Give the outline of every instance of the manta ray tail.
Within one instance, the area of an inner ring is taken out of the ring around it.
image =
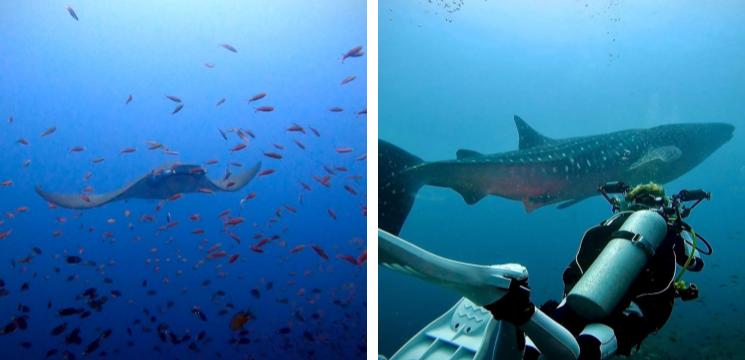
[[[413,204],[416,194],[423,184],[421,180],[417,179],[412,173],[405,171],[416,165],[422,164],[423,160],[383,140],[378,140],[379,151],[378,157],[379,165],[379,227],[384,230],[393,234],[398,234]]]

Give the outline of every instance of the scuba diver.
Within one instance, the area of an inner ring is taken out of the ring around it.
[[[449,358],[443,348],[448,346],[473,359],[538,359],[542,354],[545,358],[576,359],[606,359],[616,355],[629,355],[634,347],[638,348],[648,335],[662,328],[669,318],[676,298],[687,301],[698,297],[698,289],[694,283],[687,284],[681,278],[686,271],[701,271],[704,264],[700,256],[712,254],[711,245],[684,220],[701,201],[710,199],[710,193],[700,190],[685,190],[667,197],[662,186],[652,183],[639,185],[633,188],[621,182],[610,182],[597,189],[612,206],[614,215],[585,232],[576,255],[563,273],[564,296],[560,303],[551,299],[539,308],[531,302],[526,269],[518,264],[483,266],[458,262],[429,253],[387,232],[379,230],[380,264],[455,289],[465,297],[448,312],[430,324],[399,350],[391,359],[432,359]],[[698,246],[700,242],[706,244],[706,251]]]

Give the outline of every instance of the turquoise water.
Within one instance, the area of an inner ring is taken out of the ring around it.
[[[365,1],[328,1],[320,3],[237,1],[124,1],[0,1],[0,182],[13,181],[0,189],[0,254],[0,347],[3,359],[74,358],[112,358],[171,359],[362,358],[366,350],[366,264],[341,260],[340,254],[358,258],[365,253],[366,117],[358,113],[366,107],[366,55],[341,60],[342,54],[359,45],[366,49]],[[221,181],[227,173],[237,174],[260,162],[264,173],[236,192],[190,193],[164,201],[133,199],[86,210],[52,209],[33,189],[38,185],[51,192],[80,194],[113,191],[162,165],[178,163],[201,165],[211,179]],[[253,314],[243,326],[230,329],[231,319],[241,312]],[[90,310],[90,316],[59,316],[63,308]],[[66,329],[56,336],[50,330],[66,322]],[[248,98],[266,92],[265,98],[249,103]],[[273,112],[256,112],[259,106],[272,106]],[[183,108],[171,100],[166,95],[180,97]],[[305,131],[287,131],[297,123]],[[342,80],[352,75],[357,78],[341,86]],[[13,328],[24,318],[27,328]],[[81,263],[70,263],[71,256],[81,257]],[[64,8],[70,4],[78,21]],[[72,335],[79,328],[78,344]]]
[[[523,1],[519,2],[481,1],[448,2],[436,1],[399,2],[383,0],[379,9],[380,137],[429,161],[455,158],[456,149],[467,148],[490,154],[517,149],[518,138],[512,118],[515,113],[548,137],[561,138],[683,122],[727,122],[736,126],[734,137],[699,166],[666,186],[673,193],[682,188],[703,188],[713,193],[712,201],[702,204],[688,221],[716,247],[702,273],[685,275],[702,289],[700,299],[686,303],[678,302],[666,327],[645,341],[637,358],[672,359],[723,359],[739,357],[745,337],[743,308],[742,259],[745,236],[741,211],[745,196],[745,141],[742,136],[745,114],[745,4],[734,2]],[[467,262],[486,263],[518,262],[529,268],[535,304],[560,297],[562,290],[561,273],[574,254],[583,231],[610,215],[608,204],[596,196],[561,211],[551,206],[527,214],[520,202],[490,196],[474,205],[466,205],[460,195],[449,189],[424,187],[419,193],[401,236],[434,252]],[[450,307],[459,298],[451,292],[380,267],[379,322],[380,353],[389,355],[430,321]]]

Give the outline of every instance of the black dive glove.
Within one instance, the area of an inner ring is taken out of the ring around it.
[[[527,281],[520,281],[512,279],[507,294],[498,300],[491,304],[484,306],[487,310],[489,310],[495,319],[500,320],[504,320],[518,326],[525,324],[531,318],[535,311],[535,306],[530,300],[530,289],[527,285]]]

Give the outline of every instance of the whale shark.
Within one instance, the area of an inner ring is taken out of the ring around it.
[[[211,180],[206,175],[206,170],[198,165],[178,164],[161,166],[143,175],[136,180],[116,190],[101,194],[63,194],[47,192],[37,185],[36,192],[46,201],[65,208],[76,209],[88,209],[98,207],[116,201],[136,198],[143,199],[176,199],[184,194],[198,192],[205,193],[238,191],[246,185],[255,177],[261,166],[260,162],[240,174],[231,174],[220,180]]]
[[[379,228],[394,234],[398,234],[412,206],[419,188],[426,185],[453,189],[461,195],[467,204],[474,204],[489,195],[521,201],[527,213],[547,205],[558,204],[558,208],[566,208],[596,194],[598,186],[610,181],[622,181],[628,184],[653,182],[664,184],[681,176],[695,167],[732,138],[735,126],[725,123],[687,123],[663,125],[645,129],[632,129],[603,134],[559,139],[550,138],[538,132],[518,116],[514,116],[519,138],[518,150],[486,155],[471,149],[459,149],[454,160],[428,162],[379,138]]]

